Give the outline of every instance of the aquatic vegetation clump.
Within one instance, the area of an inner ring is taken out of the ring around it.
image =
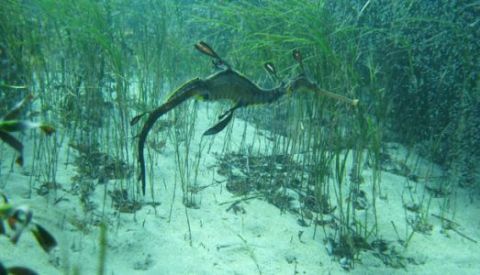
[[[44,227],[40,225],[33,220],[33,213],[26,205],[15,206],[10,203],[9,202],[5,195],[0,193],[2,200],[0,203],[0,236],[5,236],[9,238],[11,242],[15,245],[18,241],[24,231],[30,231],[33,235],[40,247],[47,253],[57,246],[57,242],[53,235],[47,231]],[[0,261],[0,274],[37,274],[33,271],[24,267],[11,267],[5,268]],[[4,226],[6,221],[8,227]]]
[[[452,181],[461,186],[474,187],[480,178],[480,168],[476,165],[480,151],[479,133],[480,87],[480,46],[478,39],[480,32],[478,25],[479,4],[467,1],[447,2],[415,1],[390,3],[385,1],[368,1],[370,5],[364,10],[357,26],[371,32],[362,43],[369,52],[379,71],[378,76],[389,100],[388,107],[389,111],[386,117],[393,139],[416,147],[424,156],[445,167]],[[341,3],[334,3],[337,13],[345,12]],[[366,65],[361,71],[369,71]]]
[[[105,183],[109,180],[127,179],[133,175],[133,167],[127,164],[123,161],[105,153],[101,152],[98,145],[94,145],[70,143],[69,146],[77,151],[78,155],[75,160],[75,164],[77,167],[78,177],[86,177],[90,179],[97,179],[99,183]]]
[[[296,215],[298,224],[303,227],[313,227],[321,229],[327,235],[322,241],[328,254],[337,260],[344,269],[351,270],[362,253],[368,253],[379,259],[386,265],[396,268],[404,268],[409,263],[415,263],[418,259],[403,255],[404,247],[398,242],[391,240],[385,240],[371,232],[366,234],[363,229],[371,226],[360,217],[373,210],[371,200],[362,187],[357,191],[347,191],[348,196],[344,200],[340,200],[337,193],[333,194],[328,191],[321,191],[316,181],[319,172],[314,165],[296,162],[290,155],[274,155],[258,156],[233,153],[226,153],[218,157],[217,173],[226,179],[226,189],[238,198],[225,209],[235,214],[246,214],[241,202],[253,199],[262,199],[278,207],[282,212],[287,211]],[[348,220],[347,214],[341,212],[342,208],[350,208],[353,214],[357,212],[358,218],[352,218],[352,225],[345,224]],[[416,222],[410,226],[417,232],[424,232],[425,228],[421,227],[424,223]],[[351,188],[358,187],[354,182],[347,183]],[[332,177],[333,173],[326,176]]]
[[[50,135],[56,130],[50,125],[44,123],[34,122],[26,120],[20,120],[19,118],[23,110],[28,103],[33,99],[33,95],[29,93],[23,100],[19,102],[11,109],[4,115],[0,119],[0,139],[11,147],[19,153],[19,155],[16,160],[16,164],[23,165],[23,143],[11,134],[13,132],[26,131],[24,130],[38,128],[42,130],[45,134]]]

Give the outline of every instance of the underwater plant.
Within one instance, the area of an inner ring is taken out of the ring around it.
[[[201,41],[194,45],[198,51],[213,58],[213,63],[217,69],[222,71],[213,74],[204,79],[196,78],[185,83],[172,94],[164,104],[152,111],[143,113],[134,117],[131,121],[131,125],[136,124],[143,115],[148,114],[149,115],[139,135],[138,150],[138,159],[141,171],[139,179],[142,181],[142,191],[145,195],[146,184],[145,173],[144,147],[147,136],[154,124],[160,117],[188,99],[195,97],[209,101],[228,100],[233,101],[235,105],[224,113],[219,116],[220,121],[212,127],[207,130],[203,135],[213,135],[218,133],[224,129],[232,119],[234,111],[239,108],[251,105],[272,103],[276,101],[284,95],[288,93],[304,90],[312,91],[334,99],[346,102],[354,106],[358,105],[358,100],[353,100],[340,95],[329,92],[322,89],[315,83],[308,79],[303,71],[303,64],[301,55],[299,51],[295,50],[293,54],[294,59],[298,62],[302,70],[301,74],[287,81],[282,81],[277,87],[269,89],[261,88],[240,73],[236,71],[211,48],[207,43]],[[276,76],[276,71],[272,63],[268,63],[264,65],[268,72]]]
[[[39,244],[45,252],[50,252],[57,244],[55,238],[44,228],[35,222],[33,220],[33,213],[26,205],[16,206],[9,203],[5,195],[1,194],[3,201],[0,205],[0,235],[8,236],[11,242],[15,244],[17,243],[21,235],[26,229],[30,230]],[[7,222],[8,226],[12,232],[8,233],[3,223],[5,221]]]
[[[30,269],[25,267],[15,266],[6,268],[0,261],[0,274],[8,274],[17,275],[15,274],[24,275],[34,275],[38,274],[38,273]]]
[[[16,163],[23,166],[23,144],[17,138],[10,134],[12,132],[23,131],[28,129],[39,128],[47,135],[51,135],[55,130],[51,125],[45,124],[41,122],[32,122],[32,121],[17,119],[20,115],[22,110],[27,104],[31,102],[33,98],[33,94],[28,94],[24,99],[19,102],[0,119],[0,139],[14,149],[20,154],[17,158]]]
[[[15,206],[10,203],[5,195],[0,193],[3,200],[0,204],[0,234],[8,237],[13,244],[17,243],[20,237],[25,230],[29,230],[31,232],[38,243],[43,250],[48,253],[57,245],[57,242],[51,233],[50,233],[43,227],[33,220],[33,212],[25,205]],[[36,272],[24,267],[13,267],[5,268],[0,261],[0,274],[37,274]],[[4,222],[8,224],[8,229],[5,227]]]

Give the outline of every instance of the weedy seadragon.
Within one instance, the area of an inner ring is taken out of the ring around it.
[[[298,50],[293,50],[293,57],[299,64],[302,72],[297,76],[291,79],[281,82],[278,86],[268,89],[260,87],[251,81],[245,76],[235,70],[214,51],[209,45],[202,41],[194,45],[198,51],[213,58],[213,63],[220,71],[217,72],[203,79],[199,78],[192,79],[184,84],[174,91],[164,104],[150,112],[143,113],[133,118],[130,124],[133,125],[137,123],[143,115],[149,114],[138,137],[138,160],[140,167],[140,172],[139,179],[142,184],[142,191],[145,195],[146,183],[146,173],[144,153],[144,149],[147,136],[154,124],[160,117],[188,99],[193,98],[199,98],[208,101],[231,100],[234,104],[232,107],[219,117],[219,122],[205,132],[204,135],[213,135],[218,133],[224,129],[232,119],[234,111],[239,108],[251,105],[273,103],[285,95],[301,90],[306,90],[314,92],[345,102],[354,106],[358,105],[358,100],[353,100],[343,96],[321,89],[317,84],[306,77],[303,68],[302,56]],[[277,78],[275,67],[270,63],[266,63],[265,68],[268,72]]]

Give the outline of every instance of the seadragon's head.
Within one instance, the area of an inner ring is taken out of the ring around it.
[[[342,95],[331,92],[321,88],[320,86],[309,78],[306,75],[303,63],[303,58],[299,50],[295,49],[292,54],[294,59],[299,65],[301,73],[296,76],[287,80],[281,80],[280,88],[286,93],[290,95],[291,94],[304,91],[309,92],[314,92],[320,95],[328,97],[349,104],[353,106],[357,106],[359,101],[358,99],[351,99]],[[280,78],[277,74],[275,67],[272,63],[266,63],[264,67],[270,75],[274,77],[278,81],[280,81]]]

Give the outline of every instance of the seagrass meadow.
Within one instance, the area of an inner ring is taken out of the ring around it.
[[[0,0],[0,275],[7,274],[480,274],[480,1],[386,0],[262,0],[239,1],[149,0],[62,0]]]

